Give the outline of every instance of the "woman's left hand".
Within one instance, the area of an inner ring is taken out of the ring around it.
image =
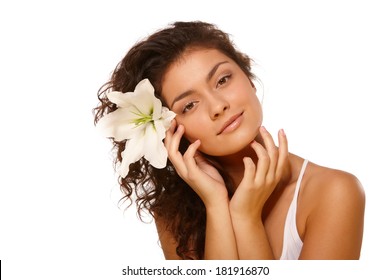
[[[243,178],[231,200],[229,205],[232,217],[250,221],[260,221],[261,215],[264,205],[281,179],[285,168],[288,163],[288,148],[286,135],[282,129],[278,132],[279,149],[275,144],[271,135],[264,127],[260,127],[260,133],[264,141],[264,147],[259,143],[254,141],[250,144],[256,153],[258,160],[256,165],[251,158],[247,157],[243,159],[245,169]]]

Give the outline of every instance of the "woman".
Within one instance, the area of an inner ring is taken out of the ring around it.
[[[126,198],[130,200],[135,192],[138,210],[146,209],[154,216],[164,254],[167,259],[359,259],[363,233],[365,197],[359,181],[351,174],[317,165],[289,152],[287,145],[287,137],[282,129],[278,134],[278,146],[262,124],[262,108],[257,96],[249,57],[236,49],[227,34],[210,24],[202,22],[178,22],[155,33],[133,46],[116,68],[110,81],[101,88],[99,95],[100,104],[95,110],[95,123],[102,123],[112,140],[117,153],[116,162],[121,164],[119,182]],[[154,102],[152,114],[158,111],[158,116],[144,117],[146,105],[139,108],[128,100],[138,100],[147,94],[149,88],[167,109],[160,110],[158,103]],[[130,127],[126,122],[117,121],[118,127],[113,127],[113,117],[125,114],[126,110],[133,110],[132,116],[142,114]],[[161,142],[164,137],[164,146],[151,150],[146,148],[141,152],[143,143]],[[117,136],[124,131],[129,132],[129,137]],[[164,151],[169,157],[168,163],[164,162]],[[126,102],[116,101],[127,96]]]

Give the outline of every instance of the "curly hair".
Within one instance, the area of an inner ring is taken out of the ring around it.
[[[116,105],[110,102],[107,97],[107,93],[111,91],[129,92],[134,90],[135,86],[143,79],[148,78],[154,87],[156,96],[167,106],[161,97],[162,79],[168,67],[180,59],[187,50],[196,48],[205,49],[217,49],[234,61],[250,79],[254,78],[251,68],[251,60],[247,55],[237,50],[228,34],[220,30],[213,24],[197,21],[193,22],[176,22],[140,41],[135,44],[115,68],[109,81],[102,86],[98,92],[99,105],[94,109],[94,120],[95,124],[105,115],[117,109]],[[204,254],[206,218],[205,206],[196,193],[178,176],[172,163],[168,160],[167,165],[164,169],[157,169],[150,165],[144,158],[129,166],[129,174],[124,178],[118,178],[121,190],[124,195],[122,200],[130,200],[130,205],[135,202],[139,217],[142,210],[147,210],[153,217],[157,216],[165,221],[167,228],[173,235],[177,242],[176,254],[184,259],[202,259]],[[113,144],[113,150],[116,154],[113,164],[119,164],[122,160],[121,154],[125,147],[125,141],[118,142],[111,139]],[[183,153],[187,150],[189,143],[186,139],[182,139],[179,150]],[[222,169],[216,166],[228,185],[231,185],[229,179]]]

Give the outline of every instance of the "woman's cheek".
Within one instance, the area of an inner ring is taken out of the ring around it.
[[[187,133],[185,133],[184,136],[190,143],[192,143],[199,139],[199,137],[196,137],[191,134]],[[187,131],[187,130],[188,129],[184,130]],[[201,138],[200,140],[202,140]]]

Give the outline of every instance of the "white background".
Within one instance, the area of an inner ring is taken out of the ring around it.
[[[179,1],[0,1],[0,77],[1,81],[0,140],[0,255],[4,275],[9,279],[96,279],[120,279],[121,268],[135,262],[155,264],[164,263],[153,223],[145,224],[137,220],[133,206],[126,213],[117,204],[120,194],[111,162],[110,143],[95,131],[91,109],[97,104],[96,90],[105,82],[116,65],[135,42],[171,22],[179,20],[202,20],[214,23],[232,35],[237,46],[256,60],[258,75],[264,84],[264,124],[275,136],[278,128],[284,128],[288,136],[290,151],[319,164],[348,171],[356,175],[364,185],[367,197],[365,232],[360,265],[377,264],[377,270],[388,259],[389,169],[390,146],[389,119],[390,70],[389,9],[386,1]]]

